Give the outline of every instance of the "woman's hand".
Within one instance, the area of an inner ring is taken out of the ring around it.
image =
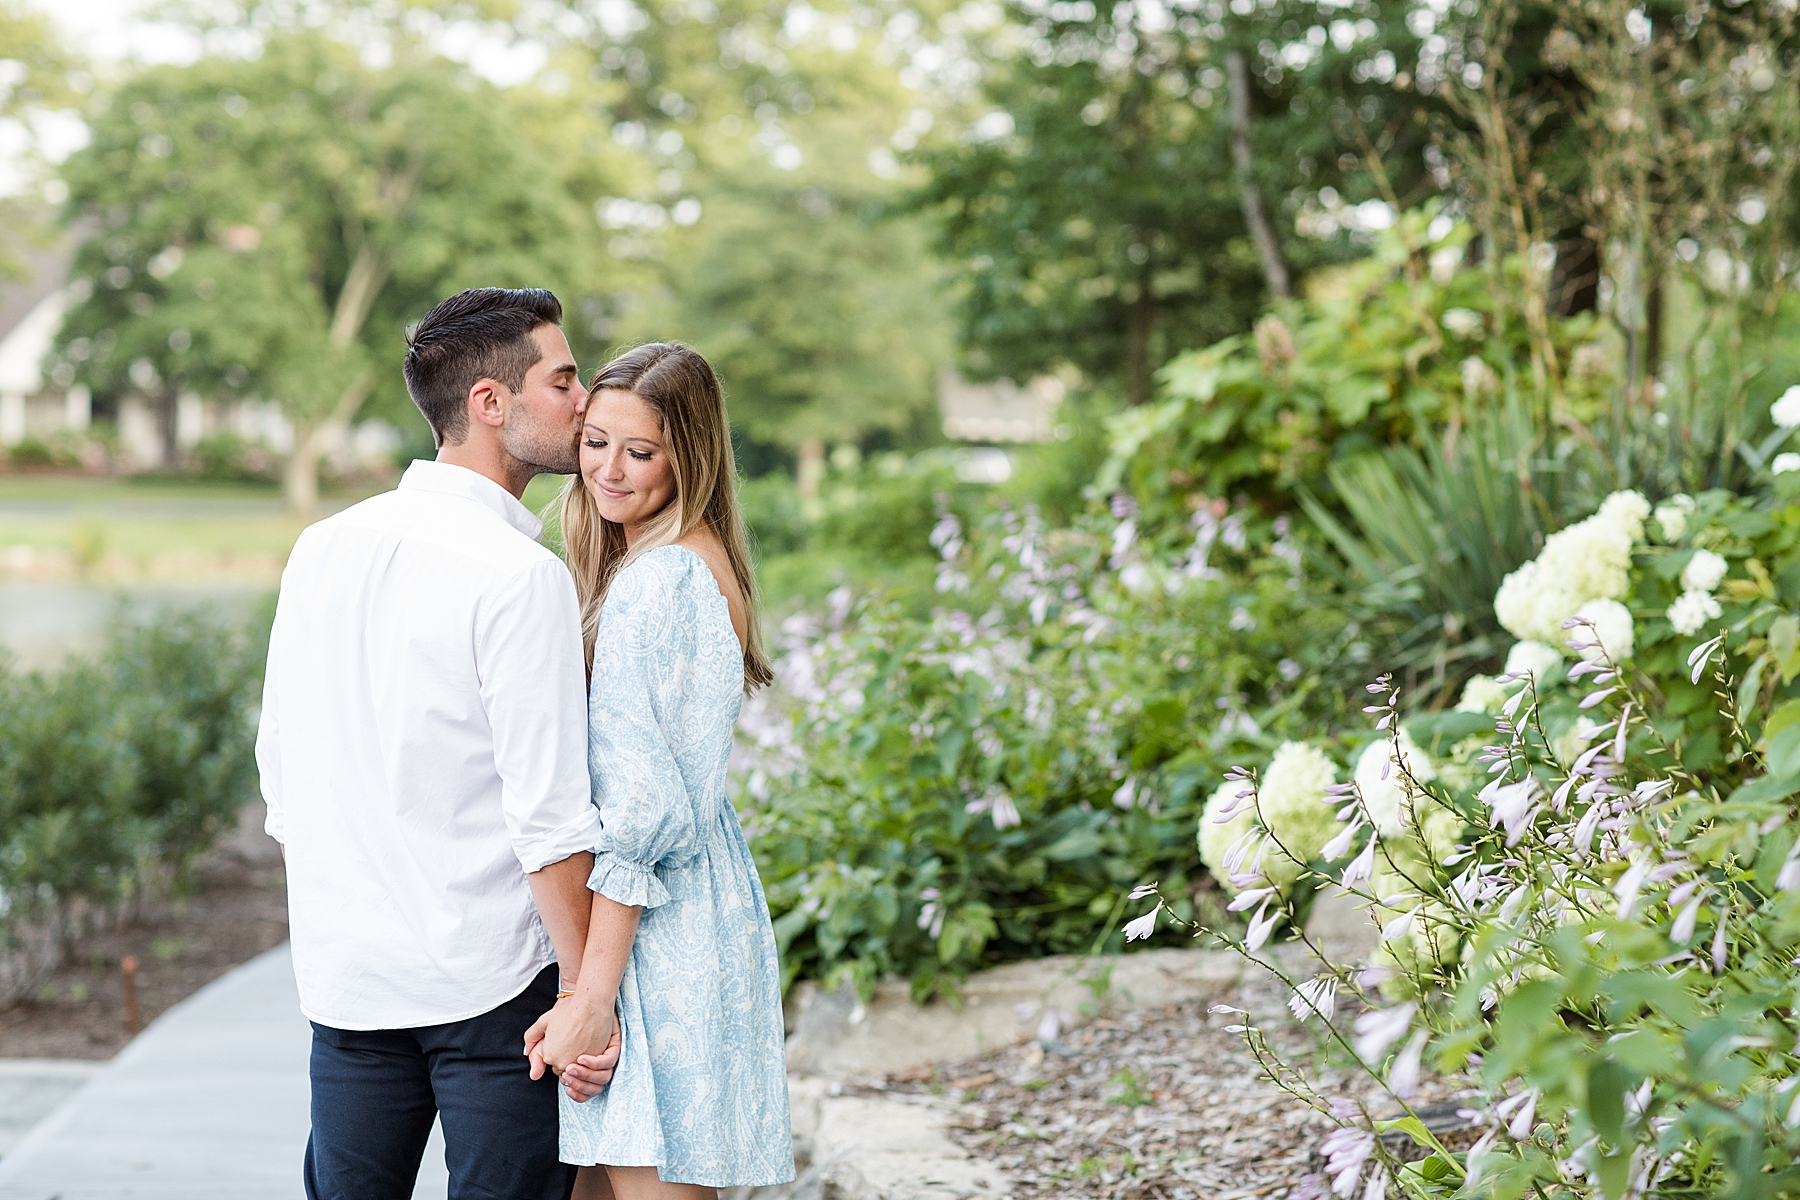
[[[532,1052],[535,1059],[540,1059],[547,1068],[559,1075],[583,1055],[599,1057],[605,1054],[615,1035],[615,1016],[612,997],[599,994],[579,993],[559,1001],[546,1015],[543,1035]]]

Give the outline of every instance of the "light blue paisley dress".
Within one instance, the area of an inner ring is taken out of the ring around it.
[[[603,826],[589,885],[597,894],[645,909],[617,997],[623,1041],[620,1060],[608,1090],[584,1104],[561,1097],[560,1157],[570,1163],[657,1167],[663,1181],[717,1187],[774,1185],[794,1178],[777,950],[764,893],[726,786],[727,764],[742,697],[744,665],[727,604],[703,558],[683,546],[653,549],[622,570],[611,586],[599,623],[590,693],[590,766]]]

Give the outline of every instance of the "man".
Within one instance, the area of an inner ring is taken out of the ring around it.
[[[437,461],[412,463],[398,487],[309,527],[285,567],[271,641],[257,752],[271,833],[287,858],[293,956],[302,1009],[312,1023],[312,1130],[304,1166],[308,1200],[409,1200],[434,1116],[442,1116],[452,1197],[566,1200],[574,1170],[558,1162],[556,1081],[532,1078],[520,1046],[530,1025],[577,976],[592,897],[586,886],[599,824],[586,768],[586,704],[581,633],[573,580],[556,556],[536,542],[542,526],[518,498],[539,472],[575,473],[584,396],[551,292],[481,287],[445,299],[417,324],[404,365],[407,388],[435,434]]]

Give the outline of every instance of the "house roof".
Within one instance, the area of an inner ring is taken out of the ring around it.
[[[57,243],[47,247],[7,237],[4,251],[24,265],[26,277],[0,279],[0,340],[10,334],[41,301],[60,290],[67,284],[74,255],[75,240],[65,235]]]

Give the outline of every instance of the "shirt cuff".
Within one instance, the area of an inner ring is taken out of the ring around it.
[[[671,897],[666,887],[650,866],[622,859],[609,850],[596,853],[595,865],[588,882],[590,890],[625,906],[640,906],[646,909],[657,907],[668,902]]]
[[[266,814],[264,826],[265,833],[279,843],[285,844],[285,830],[284,813],[275,806],[266,802]]]
[[[600,835],[599,810],[590,804],[585,804],[586,811],[576,820],[562,826],[533,835],[513,838],[515,854],[526,874],[532,874],[552,864],[563,861],[576,854],[591,851]]]

